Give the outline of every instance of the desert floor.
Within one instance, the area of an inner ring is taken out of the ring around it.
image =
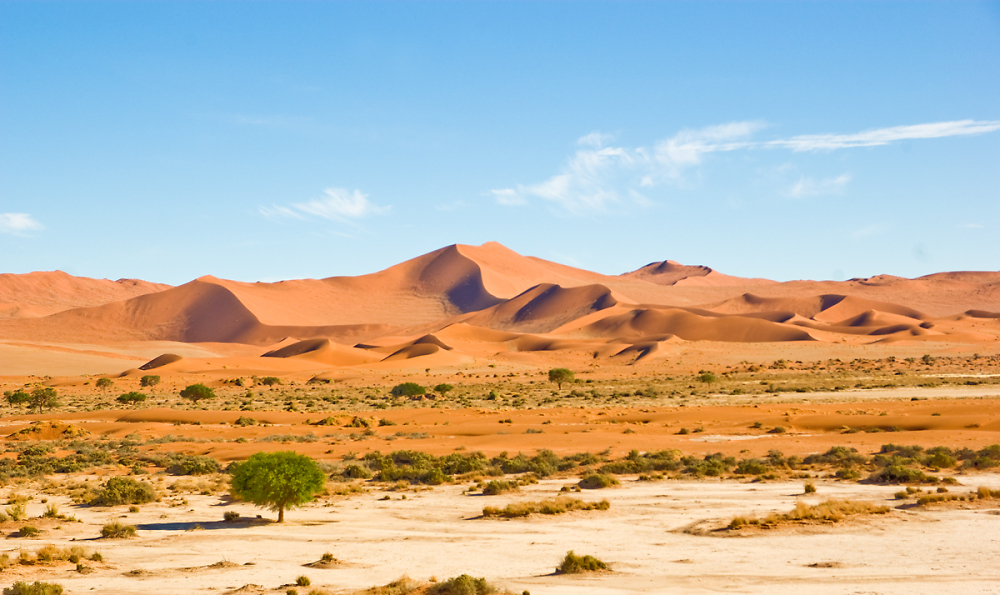
[[[260,511],[248,505],[227,503],[215,496],[189,496],[184,507],[161,503],[144,505],[139,513],[129,513],[126,506],[100,510],[74,507],[56,497],[50,500],[82,520],[47,531],[41,539],[8,540],[3,549],[15,558],[20,550],[48,544],[94,548],[102,553],[105,562],[91,563],[93,573],[80,575],[68,561],[47,568],[15,566],[4,572],[4,581],[40,578],[64,585],[69,593],[218,593],[252,585],[241,592],[282,593],[302,574],[325,592],[349,592],[387,583],[404,575],[423,581],[470,573],[517,593],[527,590],[535,594],[608,593],[870,593],[887,594],[996,593],[1000,582],[1000,509],[968,507],[894,509],[889,515],[833,525],[798,526],[727,537],[684,533],[693,524],[790,509],[798,499],[814,503],[831,497],[890,503],[898,487],[817,482],[817,494],[804,495],[801,482],[745,483],[730,481],[679,481],[639,482],[626,479],[620,487],[576,494],[584,500],[609,499],[610,510],[513,520],[478,519],[483,505],[554,496],[566,481],[546,479],[515,494],[490,497],[464,494],[464,486],[451,485],[404,494],[374,490],[326,506],[312,505],[289,513],[285,524],[260,521],[222,523],[222,511],[235,510],[253,519]],[[613,571],[583,575],[556,575],[553,569],[568,550],[596,556],[610,564]],[[115,517],[138,526],[138,537],[130,540],[97,540],[98,526]],[[960,478],[963,483],[1000,487],[1000,474],[983,474]],[[329,552],[339,561],[333,568],[302,567]],[[37,499],[27,506],[30,515],[41,514],[43,506]]]

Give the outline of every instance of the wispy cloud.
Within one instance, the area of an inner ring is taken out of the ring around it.
[[[44,229],[44,227],[29,214],[25,213],[0,213],[0,233],[20,235],[30,231],[35,231]]]
[[[616,203],[648,204],[647,189],[681,180],[685,171],[698,166],[712,153],[760,149],[786,149],[795,152],[845,149],[885,145],[897,141],[983,134],[1000,130],[1000,121],[961,120],[884,128],[849,134],[798,135],[783,139],[755,141],[751,137],[767,126],[761,121],[732,122],[699,129],[683,130],[648,147],[607,146],[614,137],[594,131],[578,139],[578,148],[564,163],[557,174],[542,182],[490,190],[488,194],[499,204],[513,206],[526,204],[533,199],[539,199],[570,213],[601,211]],[[803,197],[840,192],[850,181],[850,176],[845,174],[835,178],[817,180],[804,177],[788,191],[790,196]]]
[[[982,134],[1000,130],[1000,121],[984,121],[963,120],[881,128],[852,134],[833,134],[803,135],[766,142],[764,146],[790,149],[797,151],[829,150],[884,145],[903,140],[927,139]]]
[[[651,148],[643,147],[634,148],[603,146],[611,137],[594,132],[580,138],[577,143],[580,147],[566,162],[559,173],[540,183],[493,190],[489,192],[498,203],[505,205],[519,205],[527,203],[530,198],[539,198],[574,213],[606,209],[609,205],[626,201],[637,204],[645,204],[649,202],[641,190],[679,177],[682,170],[700,164],[704,153],[733,150],[745,146],[739,139],[758,129],[763,124],[751,122],[740,122],[696,130],[685,130]]]
[[[359,190],[350,191],[338,188],[329,188],[324,191],[323,197],[302,203],[295,203],[289,206],[274,205],[270,207],[260,206],[259,211],[267,217],[280,217],[300,219],[306,219],[310,217],[317,217],[340,222],[355,222],[371,215],[382,214],[389,211],[390,207],[378,206],[368,200],[368,195],[364,194]]]
[[[966,223],[958,226],[961,228],[970,229],[981,229],[985,227],[984,225],[976,223]]]
[[[851,179],[850,175],[846,173],[834,178],[818,179],[803,176],[793,185],[788,194],[792,197],[797,198],[834,194],[841,192]]]

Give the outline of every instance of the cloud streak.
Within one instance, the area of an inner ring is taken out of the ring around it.
[[[0,213],[0,233],[16,235],[23,235],[27,232],[41,230],[45,228],[29,214],[25,213]]]
[[[800,135],[782,139],[756,141],[751,138],[767,125],[759,121],[734,122],[697,129],[683,130],[648,147],[606,146],[614,137],[594,131],[577,140],[577,148],[556,174],[541,182],[491,190],[487,193],[499,204],[509,206],[525,205],[536,199],[573,214],[606,210],[612,205],[628,203],[649,204],[645,194],[651,188],[680,181],[686,171],[701,165],[709,154],[742,150],[783,149],[795,152],[826,151],[886,145],[897,141],[976,135],[1000,130],[1000,121],[960,120],[883,128],[848,134]],[[835,178],[816,180],[804,177],[788,191],[789,196],[804,197],[840,192],[851,179],[845,174]]]
[[[329,188],[324,191],[323,197],[306,202],[293,204],[289,206],[273,205],[269,207],[262,206],[257,208],[264,216],[272,218],[279,217],[299,219],[305,219],[316,217],[343,223],[353,223],[370,216],[387,213],[391,207],[376,205],[369,200],[367,195],[356,189],[352,191],[339,188]]]

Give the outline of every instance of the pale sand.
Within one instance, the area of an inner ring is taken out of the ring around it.
[[[18,546],[71,545],[72,537],[102,552],[106,562],[90,575],[77,575],[67,564],[60,570],[19,567],[3,572],[6,582],[18,577],[58,581],[71,593],[217,593],[251,583],[275,589],[306,574],[315,587],[338,592],[385,584],[405,574],[420,580],[443,579],[463,573],[482,576],[513,591],[530,590],[531,594],[670,593],[875,593],[886,595],[996,593],[1000,578],[1000,511],[993,509],[894,510],[890,515],[829,526],[774,531],[745,538],[693,536],[679,530],[704,519],[728,519],[736,515],[789,510],[799,498],[814,503],[830,497],[859,499],[898,504],[890,498],[899,487],[816,482],[818,494],[803,498],[801,483],[745,483],[706,481],[623,482],[623,487],[573,494],[585,500],[609,499],[611,510],[507,521],[476,519],[484,505],[554,496],[569,480],[546,480],[517,494],[491,497],[462,495],[463,486],[444,486],[406,496],[390,491],[392,501],[378,501],[386,493],[379,491],[289,512],[286,525],[220,523],[224,511],[235,510],[251,518],[261,511],[245,504],[221,505],[217,497],[189,496],[190,506],[143,505],[141,513],[128,514],[123,506],[110,509],[76,508],[52,498],[84,523],[67,523],[41,540],[8,540],[4,550],[16,556]],[[613,572],[578,576],[554,576],[554,567],[568,550],[596,556],[612,565]],[[138,538],[130,540],[92,540],[102,523],[118,518],[140,527]],[[327,551],[343,563],[334,569],[305,568],[301,565],[318,560]],[[970,486],[1000,486],[1000,474],[962,477]],[[184,570],[224,560],[240,565],[231,568]],[[43,510],[36,500],[27,508],[35,516]],[[123,576],[136,568],[149,573],[140,577]],[[811,568],[814,563],[833,563],[833,568]],[[204,530],[187,530],[200,523]]]

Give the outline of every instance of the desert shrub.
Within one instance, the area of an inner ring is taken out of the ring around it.
[[[311,585],[311,580],[307,577],[304,574],[296,578],[296,586],[307,586]]]
[[[134,537],[136,534],[136,527],[131,525],[124,524],[116,520],[104,525],[101,530],[101,537],[107,539],[122,539]]]
[[[832,447],[826,452],[822,454],[808,455],[804,460],[804,464],[829,464],[843,468],[847,468],[866,463],[867,459],[854,448],[850,448],[839,446]]]
[[[134,391],[120,395],[116,400],[121,403],[126,404],[134,404],[138,403],[143,402],[147,399],[147,395],[143,393]]]
[[[517,482],[504,480],[491,480],[485,484],[482,490],[482,495],[498,495],[507,492],[516,490],[520,487]]]
[[[414,382],[407,382],[405,383],[398,384],[391,389],[390,394],[395,397],[406,396],[416,396],[426,394],[426,388]]]
[[[607,564],[600,560],[590,555],[578,556],[571,550],[566,555],[563,560],[557,568],[557,572],[565,574],[573,574],[605,570],[609,569]]]
[[[804,493],[815,493],[817,490],[815,485],[811,482],[806,482],[804,485]]]
[[[161,379],[159,375],[145,375],[140,378],[140,386],[145,387],[151,387],[159,384]]]
[[[269,376],[258,379],[259,384],[266,386],[282,385],[281,379],[273,376]]]
[[[17,581],[11,587],[3,589],[3,595],[61,595],[63,592],[63,586],[56,584],[37,581],[30,584],[23,581]]]
[[[734,473],[742,475],[760,475],[766,473],[771,470],[770,466],[763,461],[758,459],[744,459],[739,462],[735,468]]]
[[[350,464],[345,467],[342,473],[343,477],[354,479],[369,479],[373,476],[371,472],[363,466],[355,464]]]
[[[235,426],[243,427],[252,426],[256,425],[258,423],[256,419],[250,417],[240,416],[234,423]]]
[[[23,502],[17,502],[6,509],[6,515],[10,517],[11,520],[18,521],[23,520],[27,515],[26,508]]]
[[[18,533],[18,537],[27,538],[37,537],[41,531],[36,527],[29,525],[25,525],[20,528]]]
[[[430,587],[427,592],[428,595],[490,595],[498,592],[497,588],[490,584],[483,578],[476,578],[466,574],[465,574],[445,580]]]
[[[890,507],[866,501],[844,500],[828,500],[812,506],[803,502],[798,502],[793,510],[787,513],[773,513],[763,518],[750,518],[739,516],[732,519],[728,525],[729,529],[734,530],[751,525],[769,528],[792,522],[839,522],[849,517],[865,515],[886,514],[890,512]]]
[[[609,487],[619,485],[619,481],[611,475],[601,474],[598,473],[589,475],[582,479],[578,484],[579,487],[585,489],[600,489]]]
[[[53,503],[49,503],[46,508],[42,515],[43,517],[48,518],[62,518],[62,516],[59,512],[59,509],[57,505]]]
[[[5,397],[9,405],[13,407],[28,404],[31,400],[31,395],[23,390],[17,390],[15,391],[5,391]]]
[[[238,522],[241,516],[239,512],[235,511],[226,511],[223,516],[225,522]]]
[[[866,481],[871,483],[888,484],[919,483],[936,483],[939,481],[937,477],[930,476],[917,469],[914,469],[901,464],[891,464],[869,475]]]
[[[221,472],[221,467],[217,461],[211,457],[200,455],[182,455],[182,457],[167,468],[167,472],[172,475],[203,475]]]
[[[97,379],[95,383],[96,387],[103,390],[111,387],[115,384],[111,379],[106,377],[102,377]]]
[[[729,470],[737,465],[736,457],[728,457],[724,456],[720,453],[706,455],[702,460],[692,456],[686,456],[681,458],[681,462],[684,466],[683,472],[697,476],[710,476],[714,477],[721,476]]]
[[[212,388],[200,383],[190,385],[184,389],[179,393],[181,397],[196,403],[201,400],[213,398],[216,396]]]
[[[112,477],[105,483],[89,503],[95,506],[112,506],[124,504],[143,504],[156,500],[156,494],[154,488],[148,482],[141,482],[128,477]]]
[[[551,515],[560,514],[571,511],[606,510],[610,509],[610,504],[606,499],[598,502],[587,502],[577,499],[563,496],[552,499],[537,501],[529,501],[512,503],[503,508],[488,506],[483,509],[483,518],[493,517],[512,518],[524,517],[536,513]]]

